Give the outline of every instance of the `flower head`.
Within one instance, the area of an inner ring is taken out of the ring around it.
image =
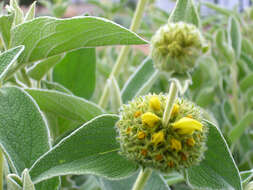
[[[203,38],[199,30],[194,25],[181,22],[176,23],[169,23],[161,27],[156,33],[151,40],[152,44],[151,54],[157,68],[163,71],[178,73],[182,73],[186,72],[194,67],[197,59],[202,53],[202,52],[206,50],[206,46]]]
[[[162,121],[161,123],[166,103],[168,97],[162,94],[158,95],[153,94],[142,97],[137,97],[127,105],[123,105],[121,112],[121,118],[117,123],[117,128],[119,135],[118,141],[119,140],[121,147],[121,154],[134,161],[144,167],[150,167],[166,173],[172,170],[179,170],[183,168],[187,168],[198,163],[203,157],[205,149],[205,145],[207,130],[201,114],[200,108],[194,104],[183,99],[177,99],[172,111],[172,116],[165,127]]]

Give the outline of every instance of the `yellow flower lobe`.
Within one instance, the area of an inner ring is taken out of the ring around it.
[[[172,124],[173,129],[177,130],[178,134],[184,135],[189,134],[187,135],[191,135],[193,134],[195,130],[202,131],[203,124],[196,120],[188,117],[184,117],[180,119],[179,120]]]
[[[143,131],[139,131],[137,135],[138,137],[138,139],[144,139],[146,135]]]
[[[174,104],[171,114],[173,116],[177,115],[179,112],[179,105],[178,104]]]
[[[126,133],[129,134],[131,133],[132,129],[133,128],[129,127],[126,129]]]
[[[150,127],[154,127],[160,120],[160,118],[154,114],[150,112],[146,112],[146,113],[142,115],[141,120],[142,118],[142,123],[148,125]]]
[[[171,144],[170,145],[171,149],[178,151],[180,151],[182,148],[181,142],[178,140],[174,138],[173,137],[170,141]]]
[[[141,111],[137,111],[134,113],[134,117],[137,118],[141,115]]]
[[[151,99],[149,101],[149,105],[152,109],[156,110],[160,110],[161,107],[161,103],[158,97],[156,96],[155,96],[151,97]]]
[[[152,135],[152,139],[151,142],[154,143],[155,147],[156,146],[160,143],[164,142],[164,132],[162,131],[160,131]]]
[[[195,145],[195,140],[193,138],[189,138],[188,140],[187,138],[187,142],[186,140],[187,145],[192,147],[193,146]]]

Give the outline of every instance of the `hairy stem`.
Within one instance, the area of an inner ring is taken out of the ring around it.
[[[171,84],[166,105],[163,117],[163,125],[166,126],[168,125],[171,115],[173,107],[174,104],[177,97],[178,89],[178,88],[175,82],[173,81],[172,80]]]
[[[144,12],[145,6],[148,0],[139,0],[135,12],[130,28],[131,31],[136,32],[140,25],[142,16]],[[124,63],[129,52],[130,48],[129,46],[126,46],[122,48],[114,66],[110,75],[109,78],[110,80],[112,77],[116,77],[115,78],[119,75],[120,71],[121,68]],[[99,105],[104,108],[107,105],[109,96],[109,86],[106,84],[103,91],[102,95],[99,101]]]
[[[20,71],[23,79],[27,86],[30,87],[32,86],[32,84],[28,76],[25,68],[22,68]]]
[[[152,170],[148,168],[144,168],[146,169],[141,169],[140,174],[139,172],[138,178],[137,178],[133,187],[132,190],[143,190],[145,185],[149,178],[152,172]]]

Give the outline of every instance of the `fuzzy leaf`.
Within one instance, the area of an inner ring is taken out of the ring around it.
[[[235,52],[237,58],[239,58],[241,53],[241,49],[242,43],[241,36],[240,25],[238,21],[233,17],[231,17],[229,21],[228,30],[229,37],[231,46],[232,46]]]
[[[20,45],[25,45],[26,48],[18,61],[22,64],[37,61],[43,59],[69,51],[82,48],[111,45],[120,45],[143,44],[148,43],[134,33],[108,20],[101,18],[88,16],[86,17],[78,17],[67,19],[58,19],[50,17],[41,17],[33,19],[32,21],[26,22],[13,28],[11,34],[12,37],[11,42],[12,47]]]
[[[23,190],[35,190],[35,187],[32,181],[31,182],[31,177],[30,177],[28,169],[25,169],[22,174],[23,188]]]
[[[35,0],[29,8],[28,12],[27,12],[25,17],[25,21],[28,21],[34,19],[35,17],[36,2]]]
[[[240,177],[238,169],[235,163],[224,138],[218,128],[209,122],[208,123],[209,130],[207,142],[207,150],[205,153],[205,159],[198,165],[188,169],[187,174],[187,179],[189,183],[194,189],[198,189],[227,190],[242,190],[242,186]]]
[[[9,68],[14,64],[18,57],[24,49],[24,46],[20,46],[13,48],[4,52],[0,54],[0,82],[1,80],[5,75]]]
[[[116,140],[116,135],[115,124],[119,118],[115,115],[102,115],[88,122],[63,139],[48,152],[39,159],[33,166],[30,171],[30,175],[35,183],[55,176],[71,174],[75,174],[77,175],[90,173],[110,178],[118,178],[127,176],[133,173],[137,169],[136,165],[128,161],[118,154],[119,146]]]
[[[148,58],[143,61],[143,62],[132,75],[129,79],[125,84],[121,92],[122,99],[124,103],[125,103],[131,100],[137,95],[140,90],[149,79],[154,75],[155,71],[154,67],[153,66],[153,61],[150,59]]]
[[[52,178],[48,180],[46,180],[36,184],[35,186],[36,190],[59,190],[60,183],[60,179],[59,177],[55,177],[53,178]]]
[[[4,15],[0,17],[0,37],[1,37],[5,47],[7,50],[9,47],[10,39],[10,35],[12,24],[14,20],[14,14],[9,14],[11,15]]]
[[[75,51],[69,52],[56,66],[53,71],[53,80],[61,84],[67,88],[77,96],[82,97],[88,99],[91,97],[94,91],[96,83],[96,53],[95,48],[82,48],[84,49],[79,49]]]
[[[252,87],[253,87],[253,82],[252,84],[253,78],[253,73],[252,73],[248,75],[240,81],[240,87],[243,92],[245,92]]]
[[[177,0],[177,1],[176,5],[171,14],[169,18],[169,21],[172,22],[180,22],[180,21],[192,24],[198,26],[196,27],[200,27],[200,19],[197,11],[194,4],[193,0]]]
[[[30,77],[38,81],[39,81],[49,72],[52,67],[56,65],[56,64],[62,60],[63,56],[64,55],[57,55],[44,60],[37,63],[31,68],[29,69],[28,74]]]
[[[95,104],[84,99],[78,97],[63,93],[51,90],[26,89],[26,90],[35,100],[43,111],[55,114],[55,115],[62,116],[71,120],[77,121],[83,123],[103,113],[103,111]]]
[[[15,87],[6,87],[0,89],[0,143],[3,150],[6,155],[10,161],[12,168],[16,173],[20,175],[22,171],[26,168],[30,168],[35,161],[44,153],[48,150],[50,146],[48,138],[49,136],[48,129],[40,111],[38,107],[32,99],[27,93],[20,89]]]

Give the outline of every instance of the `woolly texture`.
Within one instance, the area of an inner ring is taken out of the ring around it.
[[[155,63],[155,67],[160,70],[169,72],[173,72],[179,74],[185,73],[193,68],[197,59],[201,54],[207,50],[207,46],[205,45],[204,40],[200,32],[194,25],[188,24],[181,22],[176,23],[169,23],[161,27],[152,38],[151,42],[151,51],[152,57]]]
[[[183,99],[178,99],[174,105],[169,123],[167,126],[163,126],[162,119],[166,104],[167,96],[161,94],[159,95],[150,95],[152,94],[142,97],[137,97],[127,105],[123,105],[121,112],[121,118],[117,123],[117,130],[119,134],[118,140],[121,146],[121,154],[134,161],[144,167],[148,167],[167,173],[173,170],[178,170],[198,164],[203,158],[204,152],[206,150],[205,141],[206,143],[207,128],[202,118],[201,112],[199,107],[192,103]]]

